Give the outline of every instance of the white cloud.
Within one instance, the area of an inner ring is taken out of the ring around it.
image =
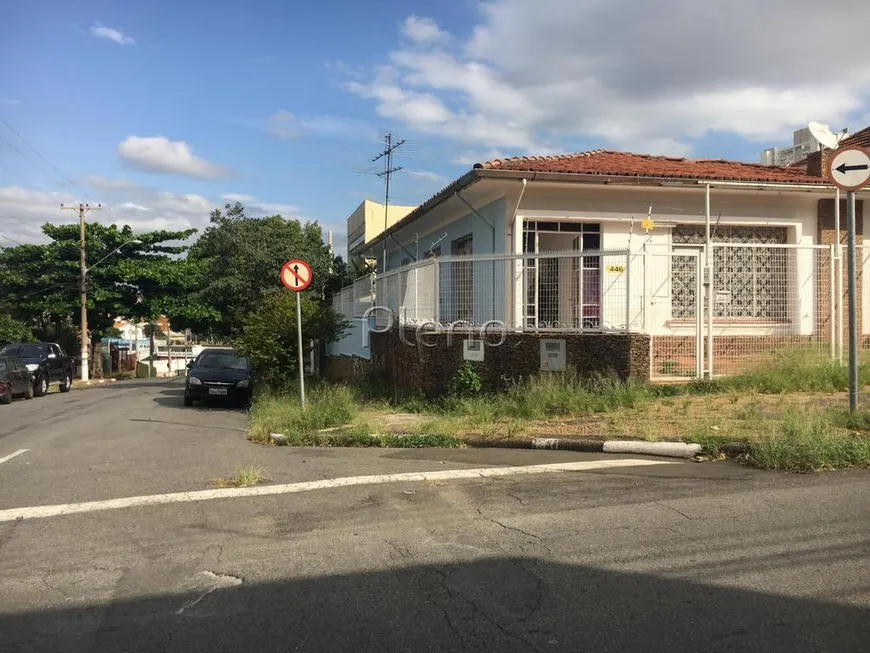
[[[267,132],[275,138],[284,139],[291,139],[299,137],[299,129],[296,127],[293,114],[285,110],[281,110],[271,115],[268,119]]]
[[[103,26],[99,22],[93,25],[90,30],[92,37],[106,39],[122,45],[132,45],[136,43],[134,39],[128,36],[118,29]]]
[[[253,217],[279,214],[288,219],[311,220],[299,214],[299,208],[290,204],[263,202],[249,195],[227,193],[212,199],[195,193],[175,193],[121,180],[117,181],[90,175],[87,183],[95,190],[102,205],[102,210],[89,212],[87,219],[105,224],[129,225],[136,232],[164,229],[168,230],[205,229],[209,224],[210,213],[216,208],[222,208],[226,201],[243,201],[248,214]],[[69,211],[60,211],[61,204],[73,206],[85,200],[65,191],[57,192],[12,186],[0,187],[0,232],[20,242],[42,242],[46,240],[39,228],[46,222],[63,223],[72,221],[75,216]],[[330,227],[337,231],[340,226],[324,227],[324,231]]]
[[[411,40],[418,43],[424,43],[438,41],[445,37],[445,33],[440,29],[438,25],[433,19],[411,15],[404,22],[402,26],[402,31],[405,36]]]
[[[404,168],[403,171],[409,175],[415,178],[431,182],[442,183],[446,182],[447,178],[442,175],[426,170],[415,170]]]
[[[450,40],[434,22],[412,16],[403,24],[404,43],[386,55],[387,62],[371,72],[366,82],[352,81],[345,86],[353,93],[374,100],[378,115],[400,122],[407,129],[452,139],[461,151],[456,160],[469,161],[468,152],[492,150],[537,153],[589,141],[621,149],[669,154],[689,154],[689,140],[720,131],[767,144],[788,140],[792,130],[813,119],[844,126],[870,99],[870,62],[864,57],[840,57],[834,71],[824,53],[840,51],[842,43],[863,43],[865,26],[870,20],[870,4],[859,0],[836,0],[836,9],[808,0],[769,0],[761,6],[754,0],[734,0],[729,3],[706,3],[689,0],[610,0],[552,0],[535,4],[524,0],[491,0],[480,3],[479,19],[467,41]],[[812,40],[776,36],[813,33]]]
[[[183,175],[203,179],[224,178],[233,176],[233,172],[228,168],[194,156],[189,145],[182,141],[171,141],[162,136],[148,137],[128,136],[118,147],[118,153],[121,158],[138,168],[153,172]]]

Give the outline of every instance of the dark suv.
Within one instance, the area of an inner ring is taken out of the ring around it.
[[[0,356],[14,357],[19,359],[33,375],[35,396],[40,397],[46,395],[50,386],[57,385],[61,392],[68,392],[71,388],[76,369],[75,359],[65,355],[60,346],[54,343],[13,343],[3,346],[0,350]]]
[[[0,355],[0,404],[10,404],[15,396],[22,396],[29,400],[34,397],[33,380],[32,374],[25,365],[16,358]]]
[[[251,402],[253,391],[252,367],[248,358],[235,354],[231,349],[204,349],[188,366],[188,372],[185,385],[184,406],[191,406],[195,400],[218,399],[246,405]]]

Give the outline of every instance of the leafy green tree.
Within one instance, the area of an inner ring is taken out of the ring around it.
[[[135,235],[129,226],[120,227],[89,222],[86,227],[86,244],[89,267],[87,277],[88,324],[92,339],[98,340],[111,328],[115,317],[154,317],[170,306],[178,317],[198,318],[216,315],[212,309],[199,303],[192,297],[194,288],[200,280],[182,257],[189,248],[183,244],[196,230],[174,231],[161,230]],[[46,244],[13,247],[0,251],[0,295],[13,309],[17,319],[44,325],[58,325],[68,320],[80,331],[80,300],[79,229],[77,224],[56,225],[46,224],[42,230],[49,240]]]
[[[224,213],[217,209],[210,216],[210,225],[191,249],[188,258],[188,264],[194,266],[201,282],[201,288],[196,298],[215,310],[222,317],[221,330],[224,334],[237,332],[241,327],[245,316],[258,310],[259,306],[272,294],[283,291],[279,276],[281,266],[289,259],[297,258],[305,260],[312,267],[313,279],[309,290],[312,295],[325,298],[354,278],[340,257],[333,257],[323,239],[320,226],[313,222],[303,224],[297,220],[287,220],[280,216],[257,218],[248,217],[241,203],[226,204]]]
[[[294,381],[298,373],[298,353],[296,311],[296,299],[290,291],[269,294],[262,303],[244,318],[241,334],[234,341],[237,350],[248,356],[269,385],[280,387]],[[301,297],[302,301],[301,307],[304,351],[309,351],[311,341],[317,340],[329,342],[339,339],[351,324],[332,309],[306,291]]]
[[[30,328],[24,323],[14,319],[10,314],[0,314],[0,346],[10,343],[21,342],[29,342],[33,340],[34,336]]]

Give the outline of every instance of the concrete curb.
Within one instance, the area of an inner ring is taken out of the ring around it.
[[[470,439],[465,441],[469,447],[480,448],[505,448],[547,450],[562,450],[566,451],[634,454],[681,458],[692,458],[699,454],[702,449],[701,445],[676,442],[617,441],[586,440],[558,438],[534,438],[523,440],[498,441],[483,439]]]
[[[690,459],[701,453],[702,445],[677,442],[662,442],[578,439],[568,438],[542,438],[503,440],[492,440],[480,438],[463,439],[465,446],[473,448],[495,448],[569,451],[595,453],[630,454]],[[287,435],[279,433],[270,433],[270,441],[277,446],[288,445]],[[324,429],[321,433],[339,429]]]

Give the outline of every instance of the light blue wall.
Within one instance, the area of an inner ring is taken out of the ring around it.
[[[452,322],[458,319],[462,304],[471,306],[471,320],[477,324],[496,319],[505,320],[505,287],[506,261],[478,261],[470,264],[473,270],[471,288],[461,288],[455,279],[466,278],[469,271],[460,269],[462,264],[445,263],[440,266],[439,291],[441,322]],[[424,259],[433,242],[438,240],[442,258],[451,256],[452,244],[455,240],[471,235],[473,239],[472,248],[473,254],[498,254],[506,252],[506,203],[504,197],[476,210],[480,215],[470,211],[453,221],[432,231],[419,239],[420,260]],[[411,255],[403,250],[392,239],[388,245],[388,271],[398,269],[405,258],[414,259],[418,246],[413,239],[409,243],[407,233],[414,233],[415,229],[430,230],[424,218],[416,225],[412,225],[396,235]]]
[[[504,253],[506,240],[506,204],[503,197],[477,210],[494,228],[495,234],[488,224],[474,213],[470,211],[448,224],[420,237],[419,244],[420,259],[424,258],[432,243],[447,234],[438,244],[442,256],[449,256],[451,251],[451,243],[455,240],[471,234],[473,238],[473,253],[479,254]],[[414,238],[415,230],[427,231],[431,229],[424,216],[416,223],[410,225],[395,235],[397,240],[410,252],[411,256],[400,248],[392,238],[388,239],[388,271],[398,268],[404,258],[409,258],[413,261],[417,248]],[[370,256],[378,256],[378,267],[381,272],[383,251],[377,252],[375,247]],[[495,239],[495,249],[493,249],[493,239]]]
[[[350,320],[351,325],[341,340],[327,344],[326,350],[328,356],[346,355],[350,356],[354,356],[365,359],[370,359],[370,337],[366,337],[364,324],[365,320],[362,318],[354,318]],[[372,327],[375,325],[375,319],[373,315],[369,320]]]

